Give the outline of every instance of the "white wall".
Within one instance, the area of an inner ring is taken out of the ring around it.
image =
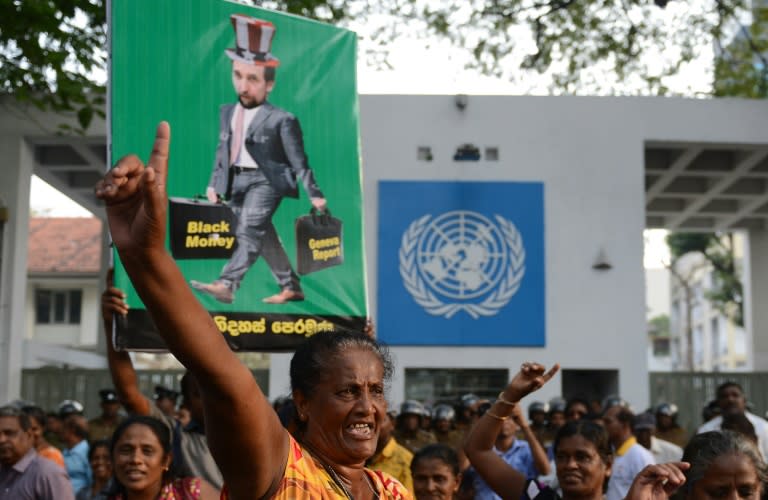
[[[650,268],[645,270],[646,304],[646,318],[650,319],[660,315],[669,315],[670,311],[670,273],[668,269],[664,268]]]
[[[768,128],[768,103],[735,99],[695,100],[660,98],[614,98],[470,96],[466,111],[456,109],[453,96],[360,96],[367,258],[372,313],[375,318],[377,299],[377,236],[379,222],[377,188],[380,179],[421,180],[433,179],[470,180],[541,181],[545,184],[547,344],[545,348],[456,348],[394,347],[397,368],[390,398],[397,405],[404,397],[403,376],[405,367],[517,368],[522,361],[534,359],[547,364],[559,362],[566,368],[619,369],[621,394],[639,408],[648,404],[644,281],[642,255],[645,204],[643,155],[646,142],[765,143],[764,131]],[[450,159],[456,147],[465,142],[500,148],[500,162],[456,163]],[[270,389],[287,387],[287,361],[274,355]],[[614,268],[600,273],[590,268],[602,247]],[[435,159],[430,163],[416,161],[417,146],[431,146]],[[543,389],[537,400],[560,393],[559,377]]]
[[[25,310],[26,324],[25,339],[34,340],[33,346],[40,342],[58,345],[97,347],[100,322],[100,293],[98,277],[71,277],[59,278],[51,276],[43,278],[32,278],[28,281]],[[80,324],[73,325],[67,324],[46,324],[38,325],[35,321],[35,292],[36,288],[53,289],[82,289],[82,304]]]

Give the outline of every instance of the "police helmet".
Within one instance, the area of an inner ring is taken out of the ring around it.
[[[460,400],[460,404],[462,408],[470,408],[476,405],[480,400],[479,396],[472,393],[468,393],[461,396]]]
[[[401,405],[399,415],[406,415],[410,414],[417,415],[420,417],[424,416],[425,412],[424,406],[419,401],[413,400],[405,400]]]
[[[548,413],[549,409],[549,405],[543,402],[537,401],[533,401],[528,407],[528,420],[532,419],[535,413]]]
[[[57,410],[58,414],[60,418],[64,418],[70,415],[77,414],[82,414],[84,410],[83,405],[79,402],[75,400],[64,400],[58,405]]]
[[[561,397],[553,397],[549,402],[549,410],[548,414],[550,415],[556,413],[564,413],[566,408],[567,404],[565,399]]]
[[[672,403],[668,403],[664,402],[657,405],[655,409],[655,414],[668,416],[673,418],[673,419],[677,416],[678,412],[678,407]]]
[[[455,412],[454,408],[449,405],[445,404],[439,404],[434,407],[432,414],[432,419],[436,421],[441,420],[446,420],[453,421],[455,418]]]
[[[602,409],[604,413],[609,409],[615,406],[619,406],[625,408],[629,408],[629,403],[618,395],[610,395],[603,399],[602,405]]]

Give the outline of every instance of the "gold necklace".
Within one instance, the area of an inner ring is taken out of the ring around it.
[[[304,443],[304,446],[323,467],[337,486],[340,488],[348,500],[355,500],[354,497],[346,486],[344,481],[341,477],[331,465],[324,462],[319,456],[311,447]],[[363,472],[366,484],[373,494],[373,500],[379,500],[379,495],[372,483],[370,478],[364,469]]]

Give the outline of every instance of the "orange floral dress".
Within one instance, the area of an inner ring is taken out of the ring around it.
[[[289,452],[285,472],[278,488],[271,500],[347,500],[346,494],[333,479],[322,465],[313,458],[294,438],[290,436]],[[401,483],[389,475],[383,472],[364,469],[379,495],[380,500],[413,500],[412,495]],[[229,500],[229,496],[225,485],[221,494],[221,500]]]

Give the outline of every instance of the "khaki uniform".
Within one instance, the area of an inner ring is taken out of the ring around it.
[[[114,431],[122,419],[120,417],[113,423],[107,422],[101,417],[96,417],[88,421],[89,427],[89,441],[93,441],[105,439],[108,440],[112,438]]]
[[[409,491],[413,492],[413,483],[410,469],[413,453],[398,443],[395,438],[390,438],[390,440],[380,453],[370,458],[367,463],[367,467],[373,470],[385,472],[392,476],[405,486]]]
[[[434,432],[437,442],[443,444],[448,445],[458,452],[462,447],[463,443],[464,433],[458,430],[453,429],[445,433]]]
[[[415,453],[426,445],[436,443],[437,441],[435,435],[431,432],[419,429],[414,433],[407,433],[395,430],[394,435],[398,442],[413,453]]]
[[[683,428],[676,426],[668,430],[663,431],[657,428],[655,435],[658,438],[672,443],[683,448],[687,445],[689,438],[688,434]]]

